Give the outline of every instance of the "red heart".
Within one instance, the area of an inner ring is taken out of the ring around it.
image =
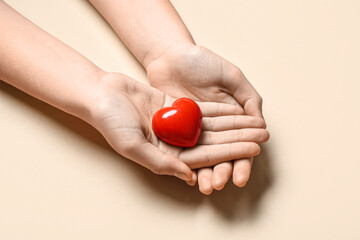
[[[172,107],[168,107],[158,110],[154,115],[152,121],[152,127],[156,135],[162,140],[167,143],[181,147],[191,147],[195,146],[200,134],[202,126],[202,115],[199,107],[193,100],[186,98],[180,98],[175,101],[172,105]]]

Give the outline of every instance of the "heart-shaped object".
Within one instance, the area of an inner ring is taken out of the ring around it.
[[[178,98],[172,105],[172,107],[168,107],[158,110],[154,115],[152,121],[152,127],[156,135],[163,141],[176,146],[183,147],[191,147],[195,146],[200,134],[202,126],[202,116],[201,111],[199,107],[193,100],[186,98]]]

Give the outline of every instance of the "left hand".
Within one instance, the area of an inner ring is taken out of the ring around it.
[[[188,97],[195,100],[220,102],[232,104],[239,107],[239,113],[262,118],[262,99],[255,89],[246,78],[238,67],[205,48],[190,44],[185,45],[178,45],[169,48],[159,57],[146,66],[148,80],[152,86],[161,90],[174,97]],[[233,164],[229,162],[220,163],[212,168],[203,168],[198,170],[198,180],[200,191],[206,194],[210,194],[213,189],[219,190],[223,188],[233,172],[233,180],[234,184],[240,187],[244,186],[248,180],[250,175],[253,157],[243,159],[235,160]],[[266,127],[265,121],[262,128]]]

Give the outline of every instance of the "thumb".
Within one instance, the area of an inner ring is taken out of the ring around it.
[[[260,96],[256,96],[256,97],[249,98],[249,99],[245,101],[244,106],[244,110],[246,115],[259,117],[263,118],[262,109],[262,99]]]
[[[241,106],[243,106],[246,115],[259,117],[263,118],[262,109],[262,99],[256,90],[246,78],[240,70],[239,70],[237,75],[234,77],[230,75],[225,78],[225,85],[229,92]]]
[[[163,175],[168,175],[175,176],[182,180],[187,181],[191,181],[193,176],[191,169],[183,162],[177,158],[171,155],[166,154],[161,151],[155,146],[148,142],[144,142],[146,143],[138,144],[134,147],[132,147],[125,152],[124,156],[127,157],[141,165],[147,168],[156,174]]]

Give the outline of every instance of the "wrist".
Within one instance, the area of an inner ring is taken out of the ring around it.
[[[100,69],[98,69],[91,78],[83,79],[83,83],[78,95],[74,97],[75,104],[75,108],[70,109],[69,113],[77,117],[94,126],[98,113],[99,104],[106,94],[103,82],[103,78],[110,74]]]
[[[118,100],[120,95],[121,96],[129,99],[133,99],[140,95],[142,97],[142,93],[134,90],[136,81],[125,75],[120,73],[100,71],[97,77],[98,78],[96,84],[92,84],[91,89],[89,89],[89,93],[84,99],[83,104],[86,114],[81,117],[80,118],[87,122],[94,127],[101,131],[101,124],[106,117],[112,112],[120,109],[114,109],[114,105],[120,107],[123,102]]]
[[[185,53],[189,51],[189,49],[196,47],[196,45],[192,40],[188,40],[186,41],[179,41],[170,43],[162,44],[158,44],[161,46],[156,46],[150,51],[146,54],[141,62],[146,71],[148,71],[149,67],[154,63],[164,59],[164,60],[168,61],[181,56],[181,54]]]

